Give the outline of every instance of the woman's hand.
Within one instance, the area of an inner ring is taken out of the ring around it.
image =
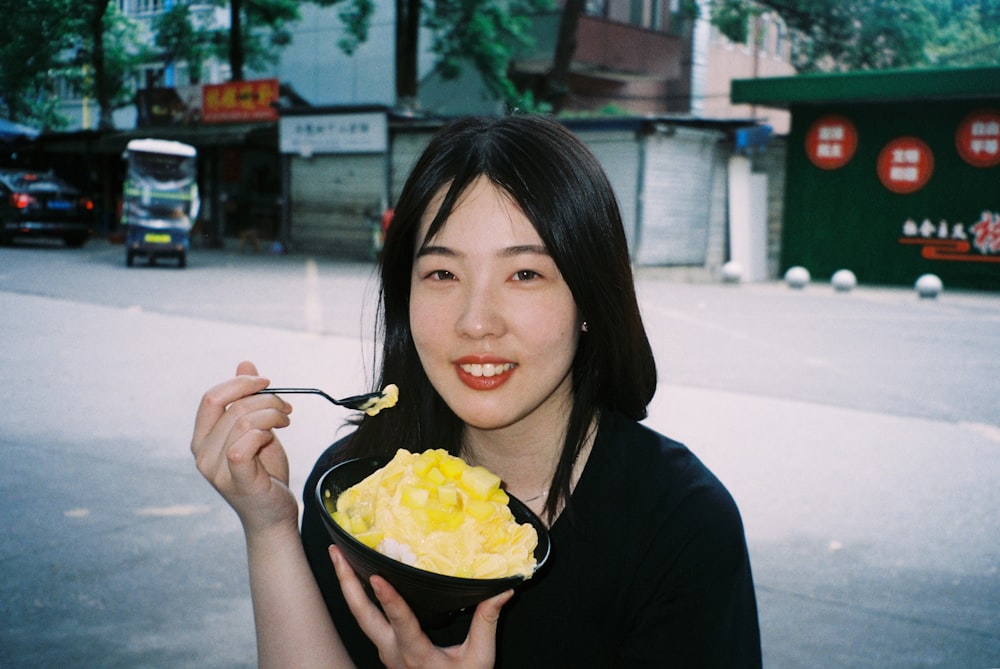
[[[389,669],[492,669],[495,662],[497,624],[501,609],[514,593],[509,590],[479,604],[474,614],[468,636],[462,645],[444,648],[436,647],[423,632],[415,615],[403,599],[388,582],[378,576],[371,577],[371,585],[382,607],[382,611],[368,598],[359,579],[336,546],[330,546],[330,554],[347,603],[361,628],[377,647],[382,661]]]
[[[289,425],[291,406],[275,395],[255,395],[257,391],[267,388],[268,380],[259,376],[254,365],[249,362],[240,362],[235,377],[213,387],[203,396],[197,413],[191,447],[198,469],[236,511],[248,532],[297,522],[298,504],[289,488],[289,467],[286,453],[272,430]]]

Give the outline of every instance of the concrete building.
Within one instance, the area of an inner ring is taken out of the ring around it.
[[[752,21],[747,44],[733,44],[710,25],[708,0],[700,0],[700,14],[695,22],[679,14],[680,0],[590,0],[577,28],[577,48],[570,69],[570,91],[566,112],[616,111],[619,115],[677,114],[709,119],[764,118],[778,135],[786,132],[788,114],[781,109],[761,110],[749,105],[732,105],[729,99],[730,80],[795,74],[790,64],[790,35],[775,12],[763,12]],[[300,6],[301,20],[290,25],[291,43],[280,50],[278,63],[261,71],[245,72],[245,79],[277,79],[305,102],[318,107],[377,105],[393,108],[395,101],[395,2],[376,0],[368,37],[350,57],[336,46],[346,35],[338,6],[325,8],[304,2]],[[445,80],[435,71],[433,55],[427,50],[431,37],[424,30],[419,41],[420,108],[429,116],[499,112],[503,104],[487,93],[470,64],[457,80]],[[562,3],[553,12],[532,18],[533,49],[515,55],[510,72],[512,79],[529,87],[551,70]],[[163,88],[174,89],[189,104],[198,104],[198,90],[192,90],[192,69],[184,62],[172,63],[154,59],[137,66],[132,84],[140,92]],[[183,0],[117,0],[118,10],[140,25],[145,44],[153,41],[153,19]],[[61,87],[62,112],[71,120],[69,130],[96,129],[98,113],[93,100],[82,98],[70,86]],[[202,27],[228,29],[228,9],[207,2],[190,2],[192,20]],[[226,61],[208,58],[194,87],[228,81],[230,72]],[[133,105],[115,111],[115,127],[126,130],[142,125],[142,113]]]

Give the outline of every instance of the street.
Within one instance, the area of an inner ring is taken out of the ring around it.
[[[42,242],[0,248],[0,377],[5,411],[0,423],[0,669],[63,667],[151,669],[182,667],[245,668],[257,665],[242,533],[234,513],[197,473],[188,448],[195,410],[203,391],[233,373],[239,360],[251,359],[275,385],[320,387],[337,397],[370,388],[376,290],[372,264],[341,262],[305,254],[275,255],[193,249],[186,270],[167,263],[126,269],[123,248],[97,238],[78,250]],[[926,667],[986,669],[1000,664],[1000,294],[948,291],[923,301],[911,289],[862,286],[845,295],[817,282],[797,291],[779,282],[739,285],[683,283],[661,268],[639,268],[637,279],[643,313],[657,358],[660,384],[646,423],[691,447],[728,486],[743,512],[758,596],[765,667],[777,669]],[[280,433],[291,460],[292,486],[299,491],[317,455],[345,429],[346,411],[306,395],[294,400],[293,425]]]

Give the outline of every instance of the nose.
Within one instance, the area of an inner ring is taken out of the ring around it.
[[[456,329],[460,335],[476,339],[492,336],[501,336],[505,331],[505,322],[499,295],[487,285],[477,284],[468,287],[462,294],[463,301],[456,324]]]

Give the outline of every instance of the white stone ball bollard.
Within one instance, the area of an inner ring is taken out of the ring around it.
[[[933,274],[928,273],[920,276],[915,282],[914,287],[920,298],[936,298],[943,288],[943,284],[940,278]]]
[[[845,269],[841,269],[833,274],[831,280],[831,284],[837,292],[848,292],[854,289],[858,283],[855,275],[851,270]]]
[[[722,268],[722,280],[726,283],[740,283],[743,275],[743,269],[740,263],[736,261],[729,261],[724,264]]]
[[[784,279],[787,285],[792,288],[799,289],[803,288],[811,281],[811,276],[808,270],[801,266],[793,266],[786,271],[784,275]]]

